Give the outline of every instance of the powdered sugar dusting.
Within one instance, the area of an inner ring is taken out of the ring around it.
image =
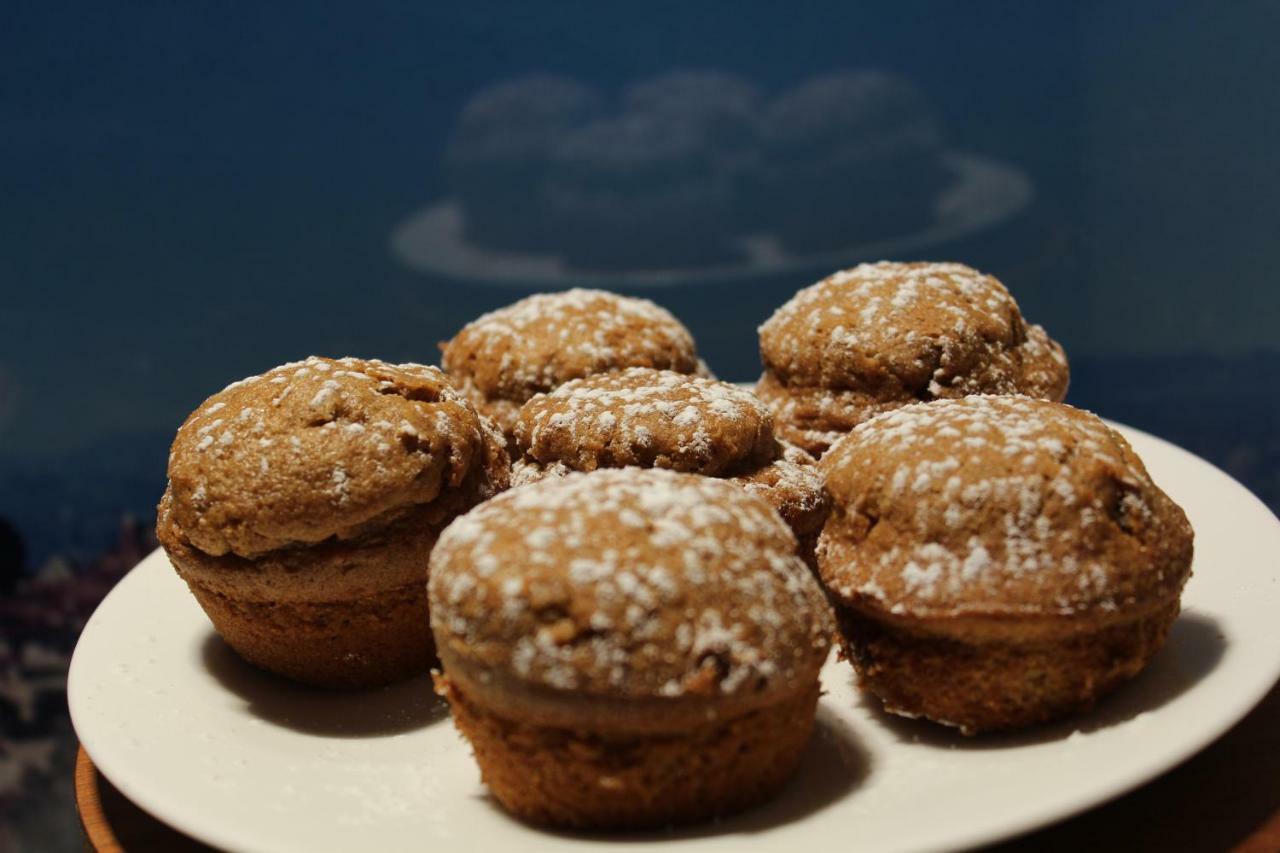
[[[788,373],[798,370],[800,363],[825,347],[888,352],[907,329],[919,333],[927,330],[913,328],[925,317],[935,317],[952,336],[963,338],[996,327],[1008,338],[1010,317],[1017,314],[1017,307],[1003,285],[993,277],[958,263],[901,263],[881,261],[842,270],[803,290],[781,307],[759,328],[767,366]],[[833,303],[856,310],[856,326],[842,311],[834,325],[827,310]]]
[[[526,680],[558,688],[669,696],[704,690],[710,678],[723,694],[796,676],[825,652],[830,625],[816,583],[794,552],[794,538],[768,504],[723,481],[659,470],[620,469],[551,479],[505,493],[458,519],[445,530],[431,556],[432,621],[438,635],[446,627],[449,642],[463,654],[478,653],[500,639],[510,651],[504,658],[487,662]],[[459,576],[485,577],[462,601],[449,599]],[[490,575],[478,568],[490,559],[498,564]]]
[[[516,428],[516,441],[528,459],[589,471],[600,465],[639,464],[652,458],[661,467],[712,474],[758,454],[769,441],[770,415],[761,400],[737,385],[663,370],[634,368],[570,381],[552,392],[536,397],[525,405]]]
[[[961,264],[879,262],[841,271],[799,292],[760,326],[761,353],[767,370],[757,390],[773,410],[783,436],[819,453],[858,423],[884,411],[921,400],[954,398],[971,394],[1022,394],[1060,401],[1065,393],[1068,371],[1062,349],[1038,326],[1028,326],[1008,290],[995,278]]]
[[[624,297],[603,291],[577,288],[562,292],[534,295],[482,316],[467,325],[445,349],[442,362],[447,373],[476,382],[482,392],[489,394],[528,388],[527,396],[538,390],[548,390],[571,378],[637,365],[678,368],[691,374],[697,367],[694,343],[687,329],[667,311],[649,300]],[[475,365],[498,368],[492,377]]]
[[[176,518],[193,544],[213,555],[233,551],[245,557],[299,542],[317,541],[403,504],[430,503],[446,485],[459,484],[471,465],[482,463],[482,420],[438,368],[413,364],[392,365],[376,360],[333,360],[313,356],[237,382],[196,410],[178,432],[168,468]],[[203,499],[193,498],[197,483]]]
[[[924,607],[999,599],[1012,584],[1053,592],[1048,608],[1066,613],[1083,606],[1115,607],[1117,593],[1098,555],[1076,543],[1100,541],[1107,525],[1150,522],[1153,514],[1145,495],[1154,489],[1147,475],[1110,429],[1096,417],[1062,405],[1015,396],[974,396],[905,407],[860,424],[822,460],[832,494],[864,531],[860,544],[846,549],[825,533],[819,558],[829,582],[844,596],[864,595],[902,610],[901,593]],[[1096,483],[1085,496],[1080,482]]]
[[[287,363],[260,376],[249,377],[228,386],[233,389],[264,380],[276,390],[270,405],[276,409],[293,392],[302,388],[310,413],[308,426],[321,428],[340,425],[347,442],[385,447],[389,439],[399,435],[418,436],[417,428],[403,419],[397,429],[383,419],[368,423],[346,419],[345,409],[355,408],[344,403],[373,400],[393,386],[383,381],[384,387],[375,387],[369,375],[353,369],[333,369],[328,360],[313,355],[304,361]],[[210,402],[196,412],[179,433],[193,430],[198,439],[196,449],[232,452],[251,439],[257,447],[269,447],[273,440],[260,438],[266,429],[267,409],[260,406],[242,406],[233,419],[213,416],[224,411],[226,402]],[[467,406],[438,368],[414,364],[391,365],[372,358],[364,362],[371,369],[393,371],[438,385],[441,401]],[[451,418],[437,410],[433,427],[447,438],[456,428]],[[295,435],[288,437],[292,447],[301,448],[301,439]],[[353,367],[351,362],[335,361],[346,368]]]

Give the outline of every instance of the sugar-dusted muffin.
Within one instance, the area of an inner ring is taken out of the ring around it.
[[[522,405],[537,393],[548,391],[571,379],[638,366],[668,369],[687,374],[707,372],[699,361],[692,335],[672,314],[652,302],[596,290],[574,289],[563,292],[533,295],[473,320],[441,347],[443,369],[484,415],[490,416],[509,438]]]
[[[746,390],[730,383],[648,368],[635,368],[571,381],[549,393],[537,395],[522,407],[514,432],[512,484],[530,483],[549,475],[630,466],[667,469],[728,479],[765,498],[786,520],[799,540],[801,555],[810,560],[829,505],[820,474],[810,454],[775,439],[771,414],[759,399]]]
[[[1180,593],[1192,567],[1193,533],[1183,512],[1152,480],[1128,443],[1094,415],[1062,404],[1016,396],[974,396],[909,406],[864,422],[833,447],[820,463],[835,504],[818,545],[818,569],[836,609],[846,649],[866,690],[879,697],[890,713],[925,717],[971,733],[1026,726],[1090,707],[1097,698],[1142,670],[1161,645],[1178,613]]]
[[[765,369],[756,389],[775,414],[779,436],[819,456],[851,428],[876,414],[915,402],[977,394],[1022,394],[1061,402],[1066,393],[1069,369],[1061,347],[1039,326],[1027,324],[1007,289],[995,278],[958,263],[907,263],[879,262],[838,272],[799,292],[760,327],[760,350]]]
[[[526,821],[553,826],[608,828],[662,826],[724,815],[768,798],[794,770],[812,730],[821,669],[835,627],[816,579],[795,554],[794,535],[765,501],[721,480],[669,471],[628,468],[550,478],[506,493],[476,508],[446,529],[431,557],[431,620],[443,667],[436,688],[451,704],[455,724],[472,745],[484,782],[500,804]]]
[[[169,557],[222,637],[247,661],[297,680],[330,688],[381,685],[427,669],[435,659],[427,618],[427,559],[440,531],[459,514],[508,486],[509,466],[500,435],[450,384],[439,368],[361,360],[311,357],[235,383],[206,400],[177,431],[168,466],[169,484],[158,509],[157,534]]]

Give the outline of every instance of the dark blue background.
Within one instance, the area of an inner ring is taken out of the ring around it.
[[[3,599],[1,665],[11,686],[38,677],[17,653],[37,643],[51,651],[54,678],[94,600],[147,547],[146,528],[163,485],[167,442],[190,409],[229,381],[311,353],[434,362],[437,343],[480,312],[507,303],[527,291],[414,271],[393,257],[388,240],[397,224],[446,195],[441,159],[460,112],[477,90],[533,71],[565,74],[614,97],[628,83],[674,69],[707,68],[734,72],[774,95],[818,74],[844,69],[884,69],[912,79],[934,105],[947,149],[976,153],[1023,171],[1035,189],[1032,203],[996,225],[911,255],[963,261],[1002,277],[1032,319],[1065,343],[1074,371],[1070,401],[1168,437],[1226,468],[1276,508],[1280,503],[1280,299],[1274,276],[1280,265],[1280,50],[1280,5],[1272,2],[1000,3],[954,2],[882,4],[646,3],[604,10],[600,4],[264,3],[227,4],[6,2],[0,9],[0,518],[18,531],[23,555],[0,533],[2,568],[40,577],[21,598]],[[79,849],[68,784],[72,739],[61,695],[53,689],[31,709],[0,701],[4,737],[56,745],[52,758],[23,775],[25,790],[0,790],[0,814],[25,818],[0,829],[0,848]],[[724,378],[749,380],[758,372],[754,327],[822,269],[637,291],[670,307],[691,327],[710,365]]]
[[[240,4],[9,4],[0,15],[0,514],[17,520],[29,543],[28,570],[58,549],[81,553],[99,543],[121,511],[147,514],[161,484],[165,443],[187,410],[231,379],[313,352],[435,361],[437,343],[478,312],[513,300],[520,292],[426,275],[401,265],[387,249],[391,229],[443,193],[440,158],[462,105],[485,84],[534,71],[558,72],[611,92],[636,79],[677,68],[718,68],[741,74],[773,94],[820,72],[844,68],[886,68],[912,79],[934,103],[948,144],[1023,168],[1035,184],[1035,202],[1011,221],[938,251],[1002,276],[1032,318],[1063,341],[1078,370],[1071,399],[1195,445],[1204,420],[1224,445],[1196,447],[1226,465],[1235,451],[1238,473],[1273,501],[1276,497],[1275,446],[1236,449],[1231,435],[1273,426],[1279,298],[1272,284],[1280,206],[1278,55],[1272,48],[1280,7],[1272,3],[1015,4],[940,2],[877,5],[649,4],[620,11],[584,4]],[[713,368],[726,378],[751,379],[757,368],[753,330],[772,308],[814,276],[781,275],[711,286],[691,284],[646,292],[688,322]]]

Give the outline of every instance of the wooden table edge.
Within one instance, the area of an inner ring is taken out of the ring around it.
[[[124,853],[124,849],[112,829],[104,811],[99,785],[101,775],[81,744],[78,749],[75,765],[75,800],[81,827],[89,849],[103,853]]]

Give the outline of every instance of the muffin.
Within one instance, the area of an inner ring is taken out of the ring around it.
[[[774,438],[772,414],[753,394],[733,384],[649,368],[632,368],[618,373],[601,374],[566,383],[550,393],[537,395],[522,407],[514,432],[512,482],[517,485],[571,472],[630,466],[666,469],[727,479],[765,498],[785,519],[799,540],[801,555],[809,562],[829,504],[813,457]]]
[[[1013,297],[997,279],[957,263],[909,263],[879,262],[838,272],[796,294],[759,328],[761,356],[765,369],[755,391],[773,410],[780,436],[818,456],[856,425],[876,414],[915,402],[977,394],[1021,394],[1056,401],[1064,399],[1068,382],[1068,366],[1061,347],[1039,326],[1025,323]]]
[[[692,335],[673,315],[648,300],[629,298],[598,290],[574,289],[563,292],[531,296],[485,315],[466,325],[451,341],[441,344],[443,368],[460,390],[510,438],[522,405],[537,393],[548,391],[569,380],[639,365],[684,373],[707,373],[698,360]]]
[[[313,357],[234,383],[201,404],[179,429],[170,453],[168,486],[158,508],[157,534],[171,561],[220,634],[245,660],[289,678],[320,686],[346,688],[380,685],[426,670],[435,660],[427,619],[427,558],[441,530],[454,518],[508,485],[509,467],[501,438],[435,367]]]
[[[834,627],[819,585],[794,552],[794,536],[766,502],[725,481],[668,471],[627,468],[550,478],[503,494],[456,521],[443,533],[431,559],[431,620],[443,667],[436,689],[450,701],[454,722],[473,748],[484,781],[501,806],[530,823],[562,827],[607,828],[664,826],[724,815],[766,799],[793,773],[811,732],[819,689],[818,677]]]
[[[863,688],[881,699],[887,712],[927,718],[970,734],[1037,724],[1090,707],[1096,699],[1142,670],[1162,644],[1178,613],[1180,593],[1190,573],[1194,535],[1183,512],[1152,480],[1127,442],[1093,415],[1062,404],[1016,396],[975,396],[908,406],[864,422],[838,443],[820,462],[835,505],[818,542],[819,573],[836,609],[845,648]]]
[[[763,114],[760,162],[745,187],[741,209],[763,213],[760,221],[792,252],[833,251],[915,232],[933,222],[938,194],[955,179],[942,157],[941,138],[934,111],[918,88],[901,76],[878,71],[838,72],[815,77],[776,98]]]
[[[535,74],[504,81],[479,91],[467,102],[443,157],[446,182],[463,210],[465,235],[469,241],[483,247],[519,252],[543,252],[559,250],[564,237],[551,225],[545,187],[555,150],[567,134],[600,116],[604,103],[597,93],[567,77],[547,74]]]

